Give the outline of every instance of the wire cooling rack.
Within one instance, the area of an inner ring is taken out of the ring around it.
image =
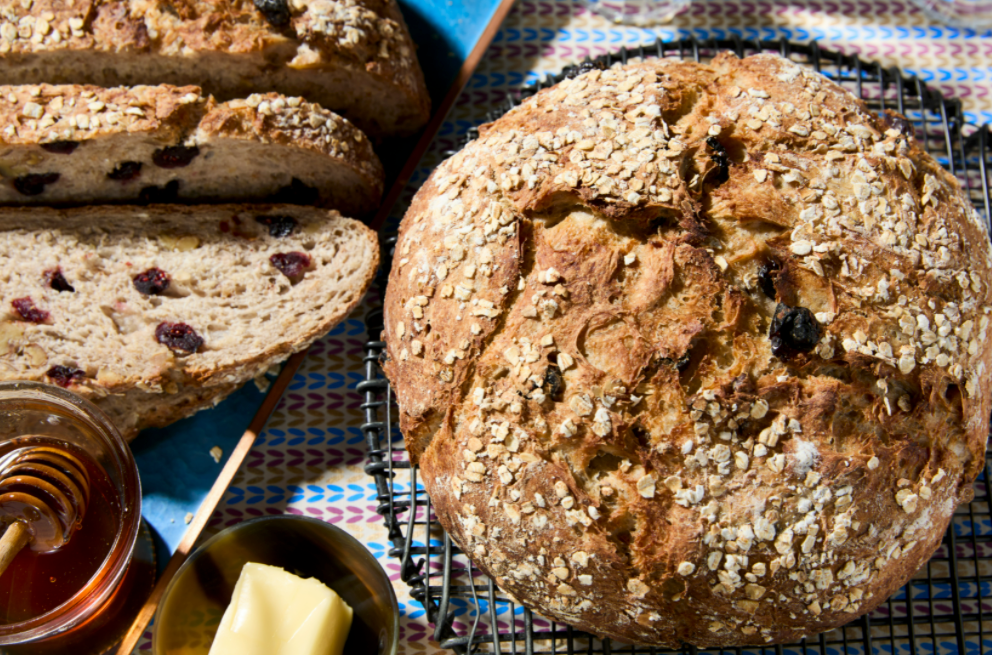
[[[393,548],[389,554],[401,560],[401,576],[435,627],[434,640],[461,655],[481,653],[626,654],[710,653],[823,655],[930,654],[981,655],[992,650],[992,520],[988,466],[975,484],[975,500],[958,509],[937,553],[906,586],[871,613],[839,629],[791,645],[705,650],[687,646],[679,650],[651,649],[602,640],[550,621],[511,601],[463,555],[433,517],[430,499],[418,481],[418,469],[410,464],[395,419],[397,415],[393,391],[378,366],[385,342],[372,340],[365,345],[365,381],[357,386],[364,395],[364,432],[370,453],[366,471],[376,479],[378,510],[385,521]],[[992,167],[989,149],[989,128],[964,125],[960,102],[944,98],[915,77],[853,57],[823,50],[815,43],[801,45],[783,41],[750,42],[739,39],[701,42],[694,40],[662,42],[597,58],[606,65],[639,57],[677,57],[705,62],[724,49],[743,56],[771,50],[817,70],[861,96],[873,110],[893,109],[910,119],[922,146],[962,181],[963,186],[988,226],[990,212],[989,171]],[[530,95],[563,79],[563,73],[524,89],[490,114],[490,121]],[[366,318],[369,335],[378,336],[383,328],[382,310],[374,310]],[[395,233],[384,235],[388,248],[395,242]],[[391,256],[387,256],[381,274],[388,272]],[[473,128],[464,142],[478,135]]]

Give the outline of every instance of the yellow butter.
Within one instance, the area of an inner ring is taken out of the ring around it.
[[[243,568],[230,604],[224,614],[211,648],[210,655],[341,655],[352,621],[353,609],[333,591],[315,579],[302,579],[279,568],[255,563],[247,563]]]

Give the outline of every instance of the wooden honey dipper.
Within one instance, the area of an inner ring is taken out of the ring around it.
[[[62,449],[38,445],[21,451],[0,474],[0,521],[9,524],[0,541],[0,577],[4,573],[19,551],[30,543],[32,550],[38,552],[52,552],[65,545],[82,522],[90,497],[90,479],[86,468],[80,460]]]

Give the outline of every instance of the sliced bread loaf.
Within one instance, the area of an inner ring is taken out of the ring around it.
[[[155,202],[275,199],[284,202],[332,206],[354,216],[374,211],[382,195],[383,169],[365,135],[348,121],[315,104],[270,93],[219,104],[196,87],[148,86],[108,88],[72,85],[0,86],[0,204],[41,204],[151,201]]]
[[[122,0],[32,0],[5,3],[0,25],[0,84],[35,84],[43,82],[84,83],[108,86],[147,84],[197,84],[223,101],[260,91],[276,91],[288,95],[299,95],[343,114],[374,136],[411,133],[425,123],[429,115],[429,99],[413,45],[395,0]]]
[[[165,424],[208,406],[324,334],[349,313],[365,292],[379,263],[376,236],[366,226],[331,211],[288,205],[215,205],[205,206],[161,205],[147,207],[109,206],[72,209],[8,208],[0,214],[0,363],[0,380],[37,380],[60,385],[96,402],[130,438],[142,427]]]

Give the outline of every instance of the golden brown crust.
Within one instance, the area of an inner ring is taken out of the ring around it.
[[[218,105],[213,99],[202,95],[199,87],[148,86],[107,88],[79,85],[1,85],[0,93],[0,144],[27,145],[60,141],[82,141],[123,133],[162,133],[163,140],[178,143],[195,128],[202,118]]]
[[[265,143],[273,143],[300,148],[335,159],[352,169],[363,181],[363,188],[345,201],[340,199],[335,209],[362,214],[377,208],[383,191],[384,175],[381,163],[364,133],[342,117],[327,109],[298,97],[287,98],[276,93],[252,94],[246,100],[232,100],[218,105],[202,118],[197,134],[205,138],[215,137],[238,138]]]
[[[275,25],[256,9],[253,0],[236,0],[220,3],[209,0],[160,1],[156,0],[78,0],[72,4],[54,0],[8,0],[0,3],[0,60],[7,60],[0,80],[13,83],[37,82],[42,80],[4,79],[22,73],[13,66],[39,55],[84,53],[118,54],[126,57],[159,56],[170,59],[173,72],[160,79],[148,70],[132,74],[125,69],[126,60],[118,60],[119,84],[190,82],[183,69],[197,58],[219,55],[212,67],[223,66],[225,58],[256,58],[258,88],[236,75],[222,82],[220,76],[205,84],[207,91],[222,99],[270,88],[297,95],[298,88],[262,87],[268,74],[278,81],[298,73],[317,79],[325,72],[340,83],[338,72],[346,71],[368,84],[349,106],[340,105],[342,95],[333,83],[314,86],[308,99],[342,112],[374,134],[411,133],[427,121],[430,103],[412,41],[394,0],[293,0],[288,3],[288,24]],[[368,100],[387,103],[397,116],[385,118],[382,107],[366,106]]]
[[[461,547],[513,597],[548,616],[623,642],[720,646],[787,642],[840,625],[874,608],[909,578],[937,547],[957,503],[971,499],[971,484],[983,464],[990,404],[988,333],[992,252],[985,230],[957,182],[913,141],[834,83],[777,56],[742,59],[726,54],[705,65],[663,59],[588,73],[541,92],[481,131],[481,137],[438,168],[418,194],[402,223],[385,303],[386,372],[396,389],[402,428],[441,522]]]
[[[185,387],[172,394],[155,394],[139,389],[134,389],[118,395],[100,397],[98,402],[101,410],[105,412],[127,441],[132,441],[143,429],[163,427],[194,414],[201,410],[213,407],[239,388],[241,384],[231,384],[212,387]]]

